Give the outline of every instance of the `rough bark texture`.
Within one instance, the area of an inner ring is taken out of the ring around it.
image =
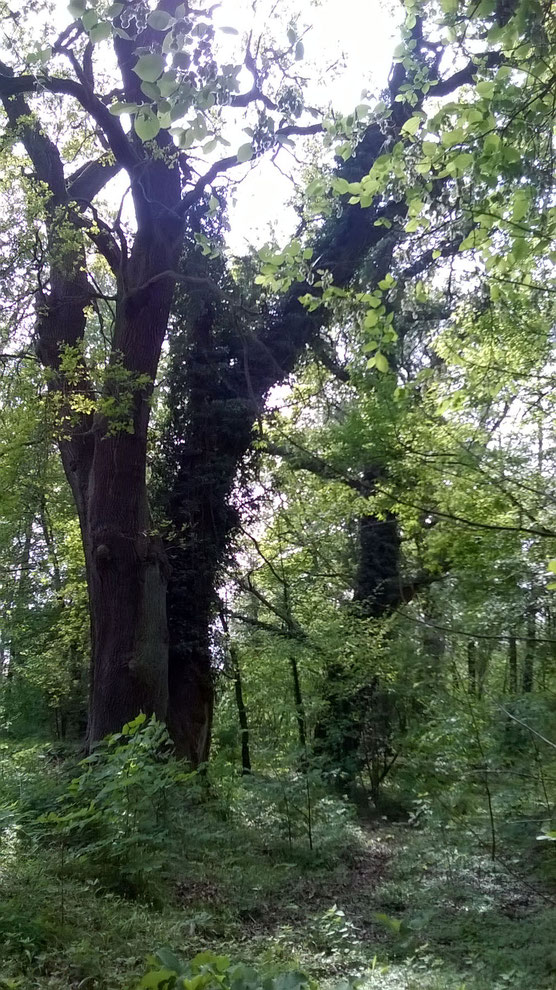
[[[41,290],[37,303],[37,354],[51,371],[50,386],[58,401],[58,438],[64,469],[74,497],[82,532],[90,602],[92,657],[88,743],[118,729],[140,711],[166,716],[168,694],[166,596],[167,567],[160,541],[151,537],[146,487],[146,450],[150,395],[166,330],[173,293],[173,279],[162,274],[175,269],[179,260],[183,223],[173,208],[179,205],[181,192],[177,164],[143,159],[140,175],[132,174],[132,185],[138,228],[129,258],[107,234],[104,246],[107,259],[118,260],[118,294],[111,366],[121,368],[120,377],[107,374],[103,398],[129,406],[129,422],[122,427],[100,412],[94,416],[76,411],[74,398],[95,398],[80,349],[86,326],[85,310],[94,295],[87,276],[84,241],[75,218],[74,187],[66,179],[59,151],[33,116],[21,91],[8,92],[15,85],[6,66],[0,67],[5,74],[2,96],[9,123],[21,136],[38,179],[49,192],[45,208],[49,260],[48,293]],[[138,164],[143,153],[139,141],[133,147],[116,123],[116,134],[126,165]],[[77,87],[81,100],[103,115],[102,106],[87,89]],[[87,190],[91,198],[109,176],[110,171]],[[106,126],[113,135],[115,126],[109,121]]]

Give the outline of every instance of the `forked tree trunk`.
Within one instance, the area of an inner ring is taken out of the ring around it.
[[[165,720],[168,710],[168,631],[166,597],[169,569],[161,539],[152,535],[146,484],[147,435],[152,388],[169,317],[173,291],[173,279],[158,275],[177,267],[181,230],[180,222],[165,222],[160,217],[157,225],[138,232],[127,272],[126,289],[118,303],[113,358],[113,374],[108,371],[106,391],[124,416],[129,408],[129,424],[113,424],[101,413],[94,418],[94,452],[90,469],[87,508],[88,578],[92,636],[92,681],[88,736],[91,743],[121,728],[122,724],[143,712]]]

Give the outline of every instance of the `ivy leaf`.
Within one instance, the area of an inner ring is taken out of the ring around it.
[[[377,352],[374,358],[375,367],[382,373],[386,373],[389,369],[388,361],[384,355],[380,352]]]
[[[155,54],[148,54],[140,57],[133,69],[133,70],[143,82],[154,83],[163,74],[165,67],[165,60],[162,56]]]

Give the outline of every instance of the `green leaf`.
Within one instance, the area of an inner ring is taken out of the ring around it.
[[[161,56],[156,54],[142,55],[134,66],[133,70],[143,82],[155,83],[163,73],[165,66],[165,59]]]
[[[109,112],[116,116],[120,116],[124,114],[130,114],[134,113],[139,109],[139,105],[135,103],[117,102],[109,106]]]
[[[476,88],[479,95],[485,98],[491,98],[494,92],[495,86],[494,82],[490,81],[482,81],[477,84]]]
[[[417,116],[413,116],[406,121],[402,127],[401,131],[407,133],[410,135],[415,135],[421,123],[421,118]]]
[[[179,974],[183,968],[183,964],[179,958],[169,948],[164,946],[157,950],[155,954],[158,961],[165,967]]]
[[[171,96],[178,88],[179,84],[175,70],[171,69],[163,74],[161,78],[159,79],[157,84],[160,92],[163,97]]]
[[[350,190],[350,183],[344,178],[340,177],[332,180],[332,187],[334,191],[340,195],[346,195]]]
[[[254,149],[252,144],[249,142],[242,145],[237,152],[237,156],[238,162],[244,163],[252,159],[254,154]]]
[[[143,976],[139,982],[137,990],[161,990],[169,985],[172,978],[175,978],[176,974],[175,971],[164,968],[150,971]]]
[[[112,19],[118,16],[122,12],[124,8],[124,4],[118,2],[111,5],[107,8],[106,12],[106,16],[112,18]]]
[[[68,5],[68,10],[70,14],[74,19],[78,19],[82,16],[86,9],[86,0],[72,0]]]
[[[46,46],[46,47],[35,52],[31,53],[27,56],[26,60],[28,64],[37,64],[35,63],[45,64],[51,58],[52,54],[52,49],[50,46]]]
[[[218,28],[222,32],[229,35],[238,35],[239,33],[237,29],[233,27],[229,26],[222,26]]]
[[[304,55],[304,46],[302,41],[300,41],[296,44],[295,51],[295,59],[299,61],[303,59]]]
[[[385,356],[381,352],[377,352],[375,356],[375,365],[378,371],[385,373],[389,370],[389,366],[388,361]]]
[[[91,42],[96,43],[108,39],[112,34],[112,25],[110,21],[101,21],[90,30],[89,35]]]
[[[148,25],[154,30],[161,31],[165,31],[175,23],[175,19],[167,12],[162,10],[155,10],[148,15],[147,20]]]
[[[140,87],[142,92],[151,100],[158,101],[161,97],[161,93],[159,87],[154,83],[146,82],[142,82]]]
[[[93,27],[99,23],[99,19],[97,14],[95,10],[91,9],[85,11],[81,18],[82,24],[85,31],[89,32]]]
[[[161,124],[157,117],[148,109],[141,109],[137,114],[134,121],[134,130],[142,141],[146,141],[154,139],[161,129]]]

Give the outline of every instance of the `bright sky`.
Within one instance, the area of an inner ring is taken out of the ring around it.
[[[277,7],[279,19],[285,27],[289,16],[297,17],[299,26],[311,26],[303,38],[305,50],[304,70],[311,80],[306,91],[306,103],[321,106],[331,105],[338,112],[349,113],[362,99],[362,91],[378,92],[386,83],[401,16],[401,3],[396,0],[281,0]],[[286,205],[292,193],[291,183],[270,162],[262,160],[250,170],[236,192],[236,204],[228,209],[231,223],[230,247],[234,253],[243,254],[250,243],[259,246],[267,240],[273,231],[281,241],[291,235],[296,221],[295,212]],[[234,25],[242,35],[252,30],[255,38],[264,27],[275,0],[258,0],[259,16],[253,16],[252,0],[222,0],[213,15],[215,25]],[[61,28],[71,20],[67,10],[67,0],[54,0],[55,22]],[[295,163],[286,151],[279,156],[285,170],[294,171]],[[240,134],[238,145],[248,139]],[[17,0],[12,0],[12,10],[17,8]],[[122,192],[126,184],[122,178]]]
[[[319,74],[340,60],[343,64],[326,76],[324,83],[311,83],[307,91],[307,102],[322,105],[331,104],[334,109],[347,114],[362,100],[362,90],[377,92],[385,86],[391,65],[392,51],[399,41],[398,30],[401,18],[401,5],[389,0],[315,0],[299,0],[296,6],[302,23],[310,24],[312,29],[304,36],[305,55],[308,65],[318,67]],[[286,205],[292,193],[292,185],[270,162],[261,161],[237,190],[237,205],[229,209],[231,224],[230,246],[235,253],[241,254],[250,243],[258,247],[267,240],[271,229],[281,239],[288,236],[294,229],[297,219],[294,211]],[[223,21],[228,13],[230,23],[238,0],[223,0],[221,13]],[[284,155],[282,163],[286,169],[293,163]]]

